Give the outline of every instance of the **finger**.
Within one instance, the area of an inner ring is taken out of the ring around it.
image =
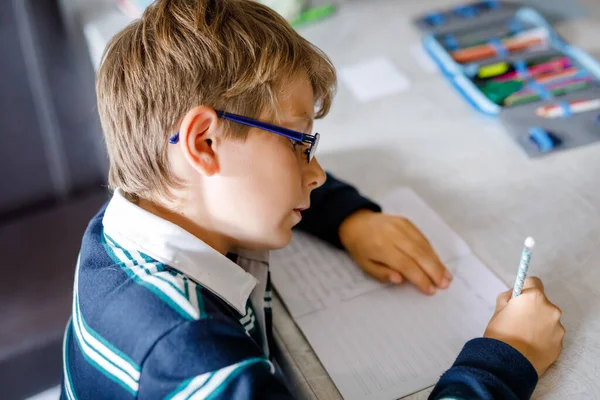
[[[400,245],[400,250],[404,251],[416,261],[434,282],[437,286],[444,289],[448,287],[453,277],[451,273],[446,268],[441,261],[439,257],[427,239],[413,223],[403,218],[402,223],[402,227],[406,229],[408,235],[412,240],[412,246],[405,246],[408,248],[402,248]]]
[[[544,286],[542,282],[539,278],[535,277],[529,277],[525,279],[523,287],[523,290],[534,288],[540,289],[543,293],[544,289]]]
[[[496,312],[502,310],[508,303],[511,298],[512,292],[512,290],[507,290],[509,291],[503,292],[497,297],[496,304]]]
[[[558,323],[559,333],[564,337],[565,333],[566,335],[566,330],[564,326],[561,322]]]
[[[400,250],[393,249],[393,254],[389,254],[384,258],[386,266],[399,272],[403,275],[405,279],[412,283],[424,293],[430,295],[434,294],[436,290],[432,281],[413,259]]]
[[[409,236],[425,250],[431,250],[432,248],[431,244],[426,236],[421,232],[417,226],[413,224],[409,219],[403,219],[403,224],[401,224],[403,229],[405,229]]]
[[[556,335],[557,335],[559,340],[560,346],[558,353],[560,354],[564,348],[564,343],[566,332],[566,330],[564,326],[559,322],[557,329]]]
[[[379,281],[385,283],[389,283],[400,284],[404,281],[402,275],[398,272],[391,269],[380,263],[373,261],[367,261],[359,264],[363,270],[372,276]]]
[[[428,251],[424,251],[421,247],[406,245],[406,249],[398,248],[415,261],[417,264],[435,284],[439,288],[445,289],[450,285],[451,276],[439,259],[431,247]]]
[[[553,307],[554,313],[554,317],[559,323],[562,316],[562,310],[558,307],[555,305],[549,302]]]

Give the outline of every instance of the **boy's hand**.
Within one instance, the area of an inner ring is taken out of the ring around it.
[[[413,283],[423,292],[430,295],[435,293],[436,287],[444,289],[449,286],[452,276],[442,264],[427,240],[411,222],[404,218],[375,212],[367,210],[361,210],[347,217],[339,228],[339,236],[342,244],[353,258],[363,270],[382,282],[400,283],[405,279]]]
[[[512,346],[527,358],[536,370],[540,377],[558,357],[562,349],[562,344],[565,330],[560,322],[561,310],[547,299],[542,282],[537,278],[529,278],[525,280],[523,291],[521,295],[511,300],[512,290],[501,294],[497,300],[496,310],[483,336],[502,341]]]

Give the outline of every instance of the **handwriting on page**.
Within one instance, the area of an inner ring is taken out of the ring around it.
[[[277,290],[285,293],[286,304],[292,316],[297,317],[324,309],[336,303],[347,300],[375,289],[381,287],[381,284],[370,278],[342,251],[314,239],[302,233],[296,233],[292,242],[285,250],[274,252],[271,257],[272,264],[278,266],[271,269],[273,281],[278,283]]]

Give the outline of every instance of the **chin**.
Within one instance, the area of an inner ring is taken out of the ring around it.
[[[281,228],[277,229],[270,234],[263,243],[264,243],[266,248],[270,250],[277,250],[285,247],[291,242],[292,236],[292,229],[288,227],[289,228]]]
[[[272,250],[277,250],[285,247],[291,242],[292,236],[292,231],[293,230],[289,229],[283,232],[278,232],[278,233],[273,239],[270,248]]]
[[[290,242],[292,238],[292,232],[291,228],[286,230],[280,230],[272,234],[267,236],[263,236],[262,238],[253,240],[245,241],[242,243],[238,243],[238,247],[250,250],[277,250],[286,247]]]

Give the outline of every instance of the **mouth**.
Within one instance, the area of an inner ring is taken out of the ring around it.
[[[301,220],[302,218],[302,212],[308,209],[310,207],[308,206],[304,207],[294,208],[293,210],[294,214],[300,218]]]

